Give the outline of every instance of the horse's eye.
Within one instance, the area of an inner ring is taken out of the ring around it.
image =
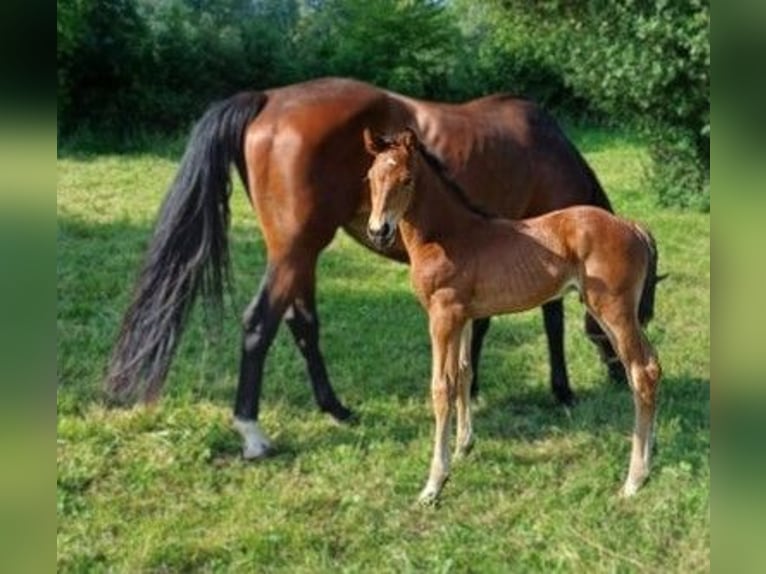
[[[412,183],[412,178],[410,177],[405,177],[403,181],[403,185],[408,186],[410,186]]]

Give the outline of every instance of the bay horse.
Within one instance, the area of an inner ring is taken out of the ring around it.
[[[366,185],[362,181],[371,161],[360,138],[365,125],[382,131],[413,128],[433,155],[439,158],[458,182],[476,192],[471,200],[490,212],[509,217],[533,216],[573,204],[589,204],[612,210],[596,176],[553,120],[533,103],[500,93],[459,105],[416,100],[354,80],[327,78],[268,90],[244,92],[212,105],[195,125],[176,176],[164,200],[148,250],[112,352],[106,380],[106,390],[120,398],[156,398],[161,388],[196,296],[219,308],[227,278],[230,168],[234,163],[258,218],[267,249],[267,264],[259,289],[244,312],[239,378],[234,408],[235,426],[245,438],[244,457],[253,459],[266,453],[270,442],[257,424],[265,358],[283,317],[306,363],[315,399],[320,409],[338,420],[348,420],[353,413],[339,401],[331,385],[319,346],[320,326],[315,300],[317,258],[341,227],[363,245],[391,259],[407,262],[407,254],[399,238],[383,249],[368,239],[365,230],[370,207]],[[545,330],[548,338],[552,388],[559,401],[570,404],[572,397],[564,360],[562,303],[554,299],[543,306]],[[613,350],[598,324],[586,316],[586,331],[600,350],[613,378],[621,375]],[[472,370],[476,374],[481,344],[488,327],[488,318],[474,321]]]
[[[621,493],[631,497],[648,476],[657,391],[661,370],[655,351],[643,333],[638,311],[642,296],[655,277],[657,255],[655,243],[648,230],[593,206],[575,206],[526,220],[493,219],[472,208],[463,191],[446,176],[438,161],[424,149],[411,129],[388,136],[373,135],[368,128],[363,133],[366,149],[375,157],[367,176],[372,199],[367,231],[372,241],[383,247],[395,241],[397,227],[410,259],[410,277],[417,298],[428,314],[432,354],[432,398],[435,417],[435,446],[428,480],[418,499],[424,503],[434,503],[448,475],[450,459],[448,443],[450,412],[455,406],[457,423],[455,457],[465,456],[473,442],[470,402],[472,320],[528,310],[560,296],[569,287],[577,288],[589,314],[600,324],[611,341],[625,369],[633,391],[635,419],[629,470]]]

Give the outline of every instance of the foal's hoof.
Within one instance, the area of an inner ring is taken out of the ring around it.
[[[634,479],[628,478],[624,484],[620,491],[620,498],[630,498],[634,496],[642,486],[646,479],[646,476]]]
[[[438,500],[438,491],[428,490],[430,489],[426,488],[420,494],[417,500],[418,505],[422,507],[436,507]]]
[[[474,445],[474,441],[470,439],[467,443],[456,448],[453,455],[453,459],[457,462],[465,458],[472,450]]]
[[[440,493],[449,476],[447,476],[441,479],[429,480],[421,492],[417,501],[420,506],[429,507],[435,506],[438,502]]]

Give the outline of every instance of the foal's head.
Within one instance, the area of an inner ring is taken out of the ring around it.
[[[391,136],[382,137],[372,134],[368,128],[363,133],[366,149],[375,159],[367,174],[371,191],[372,208],[368,221],[367,234],[377,247],[387,247],[393,243],[398,223],[408,209],[414,190],[414,153],[418,141],[412,131],[406,130]]]

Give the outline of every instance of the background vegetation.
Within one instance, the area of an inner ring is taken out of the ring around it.
[[[511,91],[540,101],[559,117],[625,126],[645,132],[649,142],[648,183],[662,204],[709,209],[709,2],[705,0],[547,0],[543,2],[527,0],[260,0],[59,0],[57,6],[59,134],[67,141],[76,135],[81,143],[122,145],[145,132],[178,133],[212,101],[243,89],[266,88],[323,75],[351,76],[415,96],[447,100],[461,100],[495,91]]]

